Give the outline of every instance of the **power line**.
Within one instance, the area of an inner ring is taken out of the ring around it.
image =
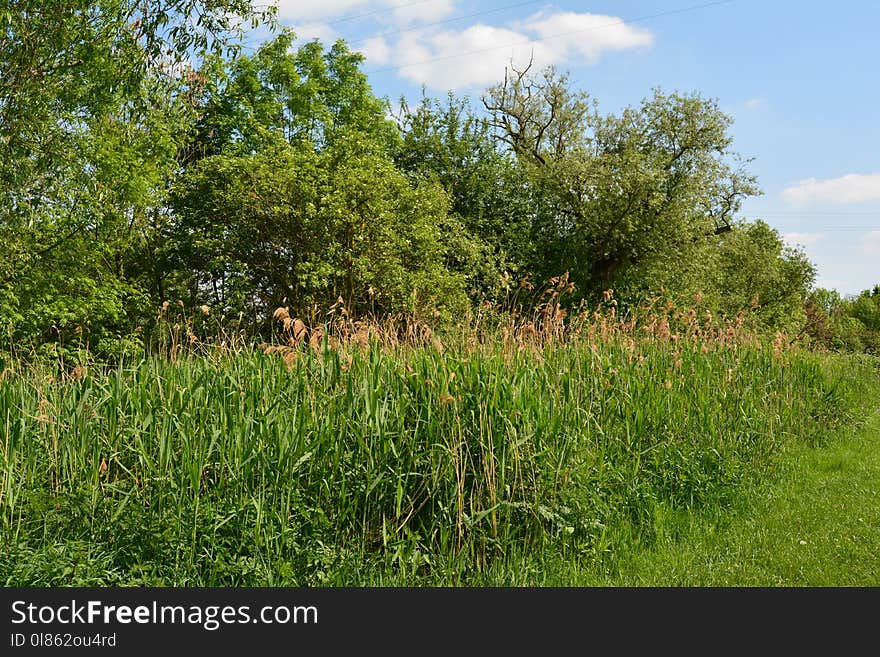
[[[513,43],[465,52],[447,56],[438,57],[386,68],[366,71],[367,74],[381,73],[424,64],[458,58],[464,56],[483,53],[510,47],[520,46],[551,39],[611,27],[620,26],[621,20],[597,26],[549,35],[517,43]],[[622,22],[627,23],[634,23],[661,17],[693,11],[734,2],[734,0],[720,0],[693,6],[639,17]]]
[[[880,225],[876,226],[856,227],[834,227],[812,226],[805,226],[803,231],[789,231],[792,232],[816,232],[820,231],[823,232],[871,232],[880,231]]]
[[[333,25],[356,20],[390,12],[401,9],[432,2],[436,2],[436,0],[413,0],[415,1],[374,10],[355,15],[348,16],[328,21],[318,21],[322,25]],[[269,7],[273,6],[277,7],[277,3],[272,3],[268,5],[257,5],[260,7]]]
[[[413,0],[415,1],[374,10],[355,15],[348,16],[328,21],[315,21],[322,25],[326,26],[339,24],[390,12],[400,9],[402,9],[431,2],[436,2],[436,0]],[[258,47],[244,45],[243,48],[252,51],[256,51]],[[278,5],[273,2],[272,5],[260,5],[265,7]]]
[[[436,1],[437,0],[415,0],[415,1],[407,3],[384,8],[371,11],[360,14],[323,22],[324,25],[332,25],[368,17],[418,5]]]
[[[409,28],[377,33],[370,36],[352,40],[344,39],[349,46],[365,42],[372,39],[406,33],[477,17],[489,14],[536,4],[544,4],[547,0],[528,0],[528,1],[494,8],[429,23],[425,23]],[[371,16],[402,8],[425,3],[434,0],[419,0],[414,2],[352,16],[342,18],[331,21],[322,22],[321,25],[331,25]],[[257,49],[249,46],[250,51]],[[294,23],[293,28],[295,33],[296,27]]]
[[[791,229],[785,229],[794,232],[803,233],[810,232],[869,232],[880,231],[880,225],[852,226],[820,225],[808,224],[808,225],[797,226],[797,230]],[[767,215],[757,213],[753,215],[753,219],[760,219]]]
[[[385,32],[375,34],[369,37],[348,41],[349,45],[364,42],[376,38],[390,36],[415,31],[421,30],[428,27],[433,27],[459,21],[521,7],[538,4],[545,4],[547,0],[530,0],[528,1],[494,8],[430,23],[423,24],[413,27],[404,29]]]
[[[880,216],[880,209],[873,211],[806,211],[802,212],[796,211],[757,211],[751,213],[753,214],[760,214],[768,216],[791,216],[795,217],[802,216]]]

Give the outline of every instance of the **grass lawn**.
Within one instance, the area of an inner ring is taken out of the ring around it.
[[[773,483],[753,490],[737,513],[729,518],[720,517],[710,522],[682,520],[680,533],[673,532],[654,550],[622,560],[619,571],[604,584],[639,586],[880,586],[880,414],[879,410],[856,432],[821,448],[798,447],[793,453],[788,473]]]

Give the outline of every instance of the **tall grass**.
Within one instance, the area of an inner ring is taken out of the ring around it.
[[[348,333],[305,328],[281,312],[276,316],[288,331],[277,344],[207,353],[151,356],[104,370],[79,368],[64,374],[38,367],[6,372],[1,384],[0,580],[7,585],[286,585],[539,583],[536,565],[546,554],[595,567],[614,554],[623,539],[650,543],[662,510],[727,505],[747,482],[771,476],[789,448],[802,441],[821,442],[858,415],[878,377],[874,360],[834,357],[782,348],[784,340],[762,341],[687,313],[654,315],[650,321],[627,324],[607,313],[564,323],[552,302],[541,312],[514,324],[442,335],[425,328],[390,346],[392,333],[355,326]]]

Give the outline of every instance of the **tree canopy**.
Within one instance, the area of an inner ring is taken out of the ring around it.
[[[727,132],[731,120],[719,110],[716,101],[703,99],[699,95],[665,94],[657,90],[637,108],[627,108],[619,115],[600,115],[586,93],[572,90],[567,77],[550,68],[537,76],[527,68],[507,77],[503,83],[490,89],[483,100],[499,139],[525,164],[524,172],[540,201],[535,232],[541,237],[544,275],[562,271],[572,271],[573,280],[586,291],[612,287],[630,268],[649,267],[655,262],[670,259],[696,242],[707,241],[729,229],[743,198],[759,193],[754,179],[737,166],[737,155],[728,151],[732,141]]]
[[[210,309],[218,318],[234,318],[254,337],[269,333],[276,308],[312,318],[341,303],[352,316],[401,314],[453,320],[479,304],[500,304],[515,281],[540,286],[566,273],[576,289],[571,302],[595,303],[612,287],[623,305],[656,294],[700,297],[720,314],[751,313],[764,327],[803,333],[830,345],[829,326],[857,326],[839,343],[867,345],[878,328],[876,290],[853,301],[829,301],[829,294],[812,290],[815,267],[764,221],[746,222],[738,215],[743,199],[760,193],[756,179],[732,146],[731,121],[713,98],[655,89],[639,105],[602,115],[595,100],[555,68],[511,70],[474,105],[467,97],[423,98],[414,106],[401,99],[399,112],[372,91],[360,55],[341,40],[327,47],[283,29],[251,53],[240,49],[239,30],[264,21],[273,30],[272,14],[245,0],[109,0],[55,4],[28,0],[11,0],[0,11],[0,299],[4,346],[52,351],[82,346],[105,355],[141,348],[163,302]]]

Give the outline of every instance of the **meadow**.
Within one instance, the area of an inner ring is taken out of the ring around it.
[[[613,301],[601,312],[566,317],[557,304],[520,321],[439,332],[417,323],[391,328],[344,320],[313,329],[278,309],[279,339],[259,347],[195,348],[178,335],[159,353],[102,366],[7,365],[0,383],[2,481],[0,485],[0,580],[7,586],[295,586],[400,585],[439,586],[564,584],[572,572],[609,580],[623,555],[649,548],[658,536],[667,536],[682,516],[725,513],[749,487],[784,475],[787,456],[795,450],[826,444],[859,422],[878,393],[878,363],[872,357],[819,353],[801,349],[784,336],[758,338],[741,324],[667,306],[637,320],[615,317]]]
[[[749,501],[755,491],[799,474],[805,486],[825,475],[798,470],[798,459],[860,430],[880,399],[880,284],[851,295],[815,286],[844,274],[819,271],[795,237],[813,236],[810,214],[792,210],[781,231],[744,205],[765,192],[752,166],[758,153],[738,152],[732,128],[743,99],[654,86],[631,98],[599,99],[602,88],[543,61],[510,61],[465,93],[423,85],[420,98],[405,75],[398,94],[373,91],[375,63],[345,40],[303,39],[265,4],[241,0],[117,0],[87,4],[16,0],[0,12],[5,27],[0,42],[0,583],[9,586],[156,586],[525,585],[656,582],[667,564],[701,562],[674,543],[693,544],[735,515],[764,517]],[[844,510],[855,509],[846,477],[832,499],[788,492]],[[872,568],[873,543],[858,541],[855,573]],[[859,490],[879,490],[868,467],[856,472]],[[864,511],[854,520],[833,513],[826,526],[852,526]],[[836,581],[845,564],[806,581]],[[719,581],[699,573],[682,573],[677,582]],[[753,112],[751,126],[768,126],[773,113]],[[736,542],[755,545],[748,524]]]

